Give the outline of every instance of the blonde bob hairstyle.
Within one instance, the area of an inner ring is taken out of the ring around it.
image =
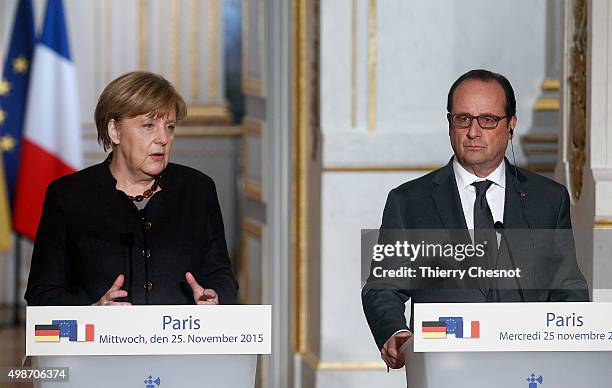
[[[105,87],[98,100],[94,115],[98,136],[98,143],[102,145],[105,151],[112,148],[113,144],[108,133],[108,125],[111,120],[118,122],[124,119],[145,114],[152,117],[163,117],[172,112],[176,114],[177,121],[182,120],[186,115],[186,103],[170,82],[158,74],[142,71],[133,71],[116,78]]]

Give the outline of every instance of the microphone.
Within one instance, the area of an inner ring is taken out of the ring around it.
[[[504,229],[505,228],[503,223],[499,221],[497,221],[494,223],[494,227],[497,233],[502,234]]]
[[[505,245],[508,251],[511,264],[513,268],[517,268],[516,262],[515,262],[512,251],[508,242],[504,235],[505,227],[503,223],[499,221],[494,223],[494,227],[497,233],[501,234],[501,240]],[[525,299],[522,287],[518,277],[514,277],[518,287],[519,297],[520,295],[521,302],[525,302]]]

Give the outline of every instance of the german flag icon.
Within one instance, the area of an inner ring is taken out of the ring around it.
[[[422,321],[422,338],[427,339],[445,339],[447,334],[446,329],[446,322],[432,321]]]
[[[60,342],[60,330],[59,325],[35,325],[35,342]]]

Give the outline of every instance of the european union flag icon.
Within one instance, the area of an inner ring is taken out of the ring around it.
[[[58,325],[60,330],[60,337],[67,337],[71,341],[77,341],[78,328],[76,320],[53,320],[52,323],[54,325]]]
[[[463,317],[440,317],[438,322],[442,322],[446,323],[446,328],[447,334],[454,334],[456,338],[463,338]]]

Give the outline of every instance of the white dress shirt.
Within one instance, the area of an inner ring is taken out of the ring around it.
[[[506,174],[504,160],[489,176],[482,178],[477,176],[469,172],[457,162],[456,158],[453,159],[453,169],[466,223],[468,230],[472,231],[474,227],[474,214],[473,210],[476,197],[476,188],[471,184],[477,181],[489,180],[493,182],[486,193],[486,198],[492,213],[494,223],[498,221],[503,222],[505,195]]]

